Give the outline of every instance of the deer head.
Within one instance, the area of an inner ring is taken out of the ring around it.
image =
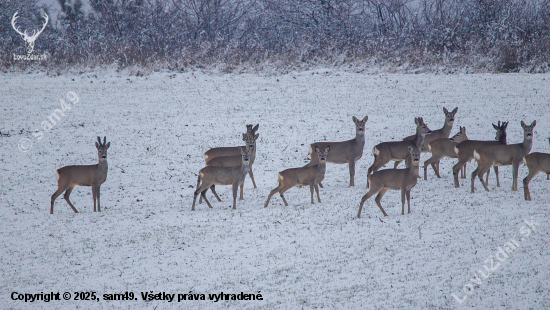
[[[34,30],[33,31],[32,35],[27,35],[27,31],[21,32],[17,26],[16,26],[15,22],[18,17],[17,15],[18,13],[17,11],[13,16],[11,22],[11,24],[13,28],[17,33],[21,35],[25,42],[26,47],[27,51],[27,54],[32,54],[32,53],[34,49],[34,43],[38,36],[45,28],[47,24],[49,19],[48,14],[44,13],[43,17],[45,20],[41,30],[38,31]]]

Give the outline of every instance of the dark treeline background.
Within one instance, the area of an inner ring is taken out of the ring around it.
[[[0,0],[0,66],[7,70],[41,67],[48,69],[54,68],[107,66],[178,70],[214,66],[228,72],[235,70],[260,70],[268,66],[282,70],[307,67],[313,65],[361,67],[377,67],[408,71],[423,68],[428,71],[465,69],[470,72],[513,72],[521,70],[528,72],[550,72],[550,0],[263,0],[89,0],[90,9],[84,12],[81,0],[57,0],[63,9],[54,22],[48,7],[35,0]],[[20,16],[16,23],[23,29],[39,29],[43,22],[41,14],[46,11],[50,16],[50,23],[36,41],[34,54],[48,54],[47,61],[14,61],[12,54],[27,54],[23,40],[11,27],[11,18],[17,10]]]

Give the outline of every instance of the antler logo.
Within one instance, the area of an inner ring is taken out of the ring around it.
[[[12,19],[11,24],[13,28],[17,33],[21,35],[25,42],[26,47],[28,56],[29,55],[33,53],[35,41],[45,28],[47,24],[49,19],[48,14],[44,13],[43,17],[45,20],[41,30],[38,31],[34,30],[33,31],[32,35],[27,35],[27,29],[23,32],[21,32],[15,23],[18,16],[17,17],[18,12],[17,12],[13,15]]]

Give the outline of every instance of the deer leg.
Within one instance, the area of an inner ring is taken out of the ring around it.
[[[68,188],[68,186],[64,186],[58,185],[58,188],[51,197],[51,205],[50,214],[53,214],[54,202],[59,195]]]
[[[361,200],[359,209],[357,217],[360,218],[363,206],[366,200],[368,200],[370,197],[379,192],[380,188],[375,188],[371,187],[369,191],[363,196]]]
[[[317,196],[319,204],[320,203],[321,203],[320,197],[319,194],[319,188],[316,183],[314,186]]]
[[[98,207],[97,211],[100,212],[101,212],[100,203],[100,185],[97,185],[96,195]]]
[[[279,184],[275,189],[271,190],[266,201],[264,205],[264,207],[265,209],[268,205],[271,198],[275,193],[279,192],[281,184],[279,182]]]
[[[524,191],[524,196],[525,200],[531,201],[531,198],[529,188],[529,183],[532,178],[537,174],[538,174],[539,170],[529,168],[529,172],[527,176],[523,179]]]
[[[466,179],[466,173],[467,163],[464,163],[463,170],[464,171],[463,175],[463,179]]]
[[[436,169],[434,156],[432,155],[429,159],[424,162],[424,180],[427,180],[427,169],[429,165],[431,165],[433,169],[437,176],[437,171]]]
[[[348,166],[349,166],[350,182],[350,183],[349,187],[354,186],[354,182],[355,168],[355,160],[353,159],[349,162]]]
[[[240,195],[239,200],[244,200],[243,196],[244,180],[243,181],[240,185]]]
[[[394,164],[394,169],[398,169],[397,168],[402,161],[403,160],[398,160],[400,161],[395,161]]]
[[[490,168],[489,168],[486,173],[486,179],[485,183],[488,187],[488,182],[490,170]],[[482,173],[481,175],[483,175]]]
[[[465,165],[466,161],[463,161],[459,159],[459,162],[453,166],[453,172],[454,182],[455,188],[461,187],[460,186],[458,178],[458,173],[461,168]]]
[[[321,182],[318,183],[318,184],[320,188],[324,188]]]
[[[547,180],[550,180],[550,173],[547,173]]]
[[[408,213],[411,213],[410,204],[410,189],[406,191],[406,195],[408,207]]]
[[[439,178],[441,178],[440,173],[440,159],[435,162],[437,163],[435,163],[437,168],[436,175]]]
[[[206,197],[206,193],[207,189],[206,189],[201,192],[201,196],[202,196],[209,207],[210,208],[212,208],[211,204],[209,202]]]
[[[97,194],[96,193],[96,189],[95,185],[92,185],[91,187],[92,191],[93,201],[94,209],[93,207],[93,212],[96,212],[96,198]]]
[[[406,188],[402,187],[404,188],[401,188],[401,192],[402,206],[402,215],[404,215],[405,204],[406,198],[406,192],[407,192]]]
[[[314,204],[314,180],[310,180],[309,187],[310,187],[311,197],[311,204]]]
[[[212,185],[210,188],[211,191],[215,197],[218,201],[219,202],[221,202],[221,200],[217,194],[215,190],[215,185]],[[201,200],[199,200],[199,203],[201,203]]]
[[[474,193],[475,191],[474,185],[476,176],[478,176],[479,170],[480,172],[480,168],[479,165],[477,169],[472,172],[471,177],[471,193]],[[481,181],[483,182],[482,178]]]
[[[377,198],[376,196],[375,201],[384,215],[384,216],[388,216],[387,214],[382,207],[381,203],[381,199],[388,189],[385,188],[381,190],[378,193]]]
[[[288,204],[284,196],[284,192],[290,188],[291,187],[283,186],[285,187],[281,187],[281,189],[279,191],[281,197],[286,207],[287,205],[288,207]]]
[[[487,182],[484,182],[483,178],[483,174],[486,173],[488,174],[490,170],[491,166],[487,167],[478,167],[479,171],[478,176],[483,186],[486,191],[489,191],[488,184]]]
[[[520,161],[515,161],[512,166],[513,170],[513,178],[512,191],[517,191],[517,183],[519,168]]]
[[[496,181],[497,187],[500,187],[499,178],[499,173],[498,166],[493,166],[493,169],[496,175]],[[488,180],[486,183],[488,184]]]
[[[255,189],[257,188],[254,178],[254,176],[252,171],[252,167],[250,164],[249,168],[249,172],[248,173],[252,181],[253,185]],[[242,193],[241,195],[241,201],[242,199]]]
[[[75,213],[79,213],[78,212],[74,206],[72,204],[69,199],[69,197],[75,185],[73,185],[68,187],[64,194],[64,198],[69,205],[73,210]]]

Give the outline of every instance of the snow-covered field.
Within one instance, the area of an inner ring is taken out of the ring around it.
[[[549,182],[541,172],[530,183],[533,201],[524,201],[522,182],[528,168],[520,166],[518,192],[511,191],[511,167],[500,167],[502,187],[497,188],[492,172],[488,194],[479,182],[471,195],[469,176],[477,164],[468,165],[468,180],[461,180],[461,188],[453,188],[451,167],[457,160],[445,159],[441,162],[442,179],[436,179],[430,166],[428,181],[420,180],[412,192],[412,214],[401,216],[400,192],[390,190],[381,201],[390,217],[383,218],[372,197],[366,202],[361,219],[356,218],[359,202],[366,191],[366,171],[373,161],[370,149],[378,142],[400,139],[415,132],[414,116],[422,116],[431,129],[441,128],[444,118],[442,108],[459,107],[452,135],[465,125],[470,139],[494,139],[493,122],[508,121],[508,143],[519,143],[523,138],[520,121],[537,121],[532,152],[550,152],[550,75],[499,74],[461,75],[369,75],[321,70],[270,77],[247,75],[214,75],[197,72],[180,74],[156,73],[142,78],[109,72],[62,76],[2,74],[0,81],[1,132],[12,135],[0,137],[0,273],[0,302],[2,309],[40,308],[81,309],[247,308],[424,309],[550,309]],[[368,117],[364,155],[357,163],[355,185],[350,189],[347,165],[328,164],[320,203],[310,204],[309,188],[293,188],[286,193],[288,208],[276,194],[267,209],[262,208],[269,191],[276,186],[277,171],[306,164],[308,144],[315,141],[337,141],[351,139],[355,134],[352,116]],[[202,204],[190,212],[197,171],[204,165],[202,153],[214,146],[238,146],[247,123],[260,124],[254,173],[258,188],[253,190],[250,178],[245,181],[245,201],[237,201],[237,210],[231,210],[231,186],[218,186],[221,204],[208,192],[213,210]],[[56,202],[53,216],[49,214],[51,194],[56,190],[55,169],[66,165],[97,163],[95,143],[98,134],[112,143],[108,152],[109,176],[101,188],[102,213],[94,213],[90,187],[76,187],[70,198],[80,213],[75,214],[60,196]],[[95,291],[102,301],[12,301],[11,293],[87,292]],[[71,90],[80,98],[40,141],[32,135],[56,108]],[[142,301],[141,292],[205,294],[205,301]],[[208,295],[221,293],[261,293],[263,301],[208,301]],[[137,301],[104,301],[103,294],[134,292]],[[513,238],[519,246],[505,257],[497,251]],[[33,144],[28,152],[19,151],[18,142],[25,137]],[[474,289],[462,303],[464,289]]]

